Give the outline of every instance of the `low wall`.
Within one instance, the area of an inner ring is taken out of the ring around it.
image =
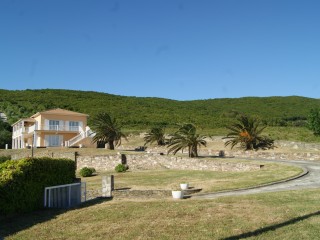
[[[126,155],[126,161],[129,166],[130,170],[170,169],[187,170],[200,170],[223,171],[248,171],[260,169],[260,165],[256,164],[232,163],[219,163],[209,159],[193,158],[184,158],[180,157],[163,155],[155,154],[136,154],[134,155]],[[77,169],[80,169],[84,167],[93,167],[97,170],[102,170],[106,171],[110,170],[114,170],[115,166],[121,163],[121,155],[106,155],[102,156],[77,156]]]
[[[312,150],[319,151],[320,149],[320,144],[318,143],[310,143],[298,142],[288,141],[279,140],[275,141],[275,146],[282,147],[290,148],[294,149],[305,150],[305,151]]]
[[[41,157],[60,158],[65,158],[73,160],[77,159],[76,158],[76,152],[66,152],[54,151],[46,150],[42,149],[42,151],[38,151],[40,150],[38,149],[34,151],[33,156],[34,157]],[[27,150],[29,151],[24,150],[19,153],[11,154],[11,159],[16,160],[16,159],[20,159],[30,157],[32,156],[31,150]]]
[[[258,159],[284,160],[305,160],[316,161],[320,161],[320,152],[318,153],[303,152],[299,153],[288,153],[274,152],[254,151],[225,151],[226,156],[232,156],[237,158],[255,159],[260,160]]]

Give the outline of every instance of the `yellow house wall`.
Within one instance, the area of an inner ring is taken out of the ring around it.
[[[67,115],[49,114],[44,114],[37,116],[35,119],[40,123],[41,127],[40,129],[42,129],[45,125],[45,120],[52,120],[69,121],[77,121],[82,122],[83,129],[85,129],[87,125],[87,117],[85,116],[79,116]]]
[[[57,134],[58,135],[62,135],[63,137],[63,144],[64,142],[69,140],[79,134],[77,133],[70,133],[60,132],[50,131],[46,131],[48,132],[44,132],[38,133],[38,139],[37,146],[45,146],[45,135],[53,135]]]
[[[45,124],[46,124],[45,120],[55,120],[64,121],[64,125],[66,125],[66,121],[75,121],[82,122],[82,127],[84,131],[87,125],[87,117],[85,116],[62,115],[56,114],[42,114],[38,116],[34,119],[38,122],[38,130],[46,129],[45,128]],[[38,135],[37,142],[37,146],[45,146],[45,135],[53,135],[57,134],[63,136],[63,143],[78,135],[78,133],[61,131],[55,132],[57,131],[49,131],[43,132],[37,131],[37,137]]]

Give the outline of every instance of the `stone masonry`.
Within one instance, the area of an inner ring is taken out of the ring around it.
[[[224,163],[214,161],[213,159],[189,158],[156,154],[148,153],[138,154],[126,155],[127,163],[129,166],[130,170],[170,169],[187,170],[200,170],[223,171],[245,171],[256,170],[260,169],[260,165],[256,164],[232,163],[228,162]],[[77,156],[77,169],[80,169],[84,167],[93,167],[97,170],[104,171],[110,170],[114,170],[115,166],[121,163],[121,155],[105,155],[103,156]]]

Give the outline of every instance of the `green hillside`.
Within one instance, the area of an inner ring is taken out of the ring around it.
[[[109,113],[123,123],[125,128],[141,129],[145,129],[157,123],[165,123],[172,127],[177,123],[188,122],[192,122],[203,128],[217,128],[222,127],[233,119],[236,112],[241,112],[260,117],[268,126],[300,126],[304,124],[307,116],[311,108],[320,107],[320,99],[315,99],[295,96],[285,97],[254,97],[200,100],[190,101],[179,101],[157,98],[147,98],[120,96],[97,92],[67,90],[51,89],[45,89],[41,90],[21,90],[23,91],[0,90],[0,111],[5,113],[8,117],[9,122],[12,123],[23,117],[28,117],[39,111],[55,108],[63,108],[88,114],[92,117],[98,113],[104,111]]]

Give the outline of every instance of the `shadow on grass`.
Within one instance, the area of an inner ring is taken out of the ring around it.
[[[256,237],[262,234],[270,231],[274,231],[278,229],[289,225],[294,224],[300,221],[302,221],[315,216],[320,215],[320,211],[318,211],[316,212],[292,219],[284,222],[259,229],[258,229],[254,231],[241,234],[225,238],[221,239],[222,240],[234,240],[247,238],[252,237]]]
[[[66,209],[45,209],[32,212],[23,214],[18,214],[7,216],[0,216],[0,240],[1,240],[5,237],[9,236],[23,230],[31,227],[37,224],[45,222],[55,218],[59,215],[67,212],[72,210],[90,207],[91,206],[112,200],[112,198],[96,198],[83,203],[77,207]]]

